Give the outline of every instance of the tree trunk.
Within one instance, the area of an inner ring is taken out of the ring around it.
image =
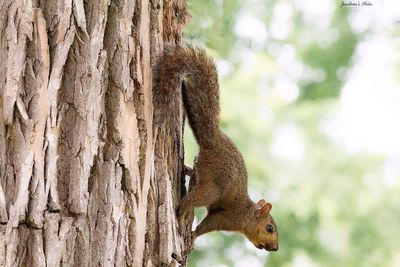
[[[152,83],[151,65],[165,42],[181,42],[182,29],[188,16],[186,9],[186,0],[48,0],[1,0],[0,5],[0,266],[186,266],[185,242],[188,232],[179,235],[175,211],[184,190],[183,179],[183,138],[182,128],[171,131],[153,130]]]

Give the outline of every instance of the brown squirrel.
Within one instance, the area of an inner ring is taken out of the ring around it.
[[[193,171],[196,182],[188,193],[181,201],[178,209],[180,226],[184,225],[196,207],[207,207],[208,213],[192,234],[193,240],[197,237],[208,232],[218,230],[233,231],[243,233],[257,248],[275,252],[278,248],[278,233],[276,225],[270,213],[272,206],[263,199],[255,203],[248,197],[247,178],[247,173],[244,161],[241,154],[229,137],[223,133],[219,126],[219,116],[220,112],[218,79],[216,67],[212,60],[206,54],[204,50],[185,45],[167,46],[154,69],[153,102],[155,108],[154,113],[155,123],[163,122],[169,124],[178,122],[177,106],[182,95],[184,105],[189,122],[199,147],[199,152]]]

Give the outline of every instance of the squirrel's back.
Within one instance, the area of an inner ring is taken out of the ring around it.
[[[214,139],[219,132],[219,115],[220,111],[219,100],[219,92],[217,71],[212,59],[208,57],[203,49],[193,47],[193,46],[179,46],[168,46],[159,60],[154,70],[153,101],[155,110],[154,113],[155,123],[159,123],[163,122],[174,123],[178,122],[176,112],[182,92],[183,101],[189,122],[195,137],[200,146],[207,148],[212,147]]]

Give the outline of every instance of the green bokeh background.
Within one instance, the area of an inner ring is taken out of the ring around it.
[[[280,240],[280,251],[273,253],[257,250],[243,237],[236,234],[218,232],[207,234],[197,239],[195,248],[190,257],[190,266],[394,266],[400,266],[400,171],[398,155],[383,151],[371,151],[361,148],[350,151],[335,127],[327,126],[340,113],[342,91],[360,57],[356,55],[357,46],[372,36],[382,34],[399,45],[399,23],[383,27],[373,21],[365,27],[353,25],[356,16],[369,17],[368,12],[377,12],[381,1],[374,1],[372,7],[340,8],[341,1],[322,0],[313,2],[320,11],[304,7],[306,1],[248,0],[189,0],[189,8],[192,18],[185,31],[185,39],[206,47],[208,51],[216,60],[220,74],[221,98],[221,126],[237,145],[245,158],[249,176],[250,195],[255,201],[262,197],[274,203],[272,213],[278,225]],[[186,164],[191,165],[198,148],[188,127],[185,132]],[[395,77],[400,77],[399,61],[385,69]],[[195,225],[205,215],[205,210],[199,208]],[[385,182],[388,165],[391,174],[390,187]],[[258,29],[258,34],[251,34],[253,26]],[[245,26],[240,30],[240,23]]]

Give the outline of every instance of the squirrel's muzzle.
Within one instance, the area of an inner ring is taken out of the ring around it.
[[[278,243],[274,244],[262,244],[255,246],[259,249],[264,249],[268,251],[277,251],[279,247],[278,244]]]
[[[274,244],[271,246],[266,247],[265,249],[269,251],[277,251],[279,247],[277,243],[275,244]]]

